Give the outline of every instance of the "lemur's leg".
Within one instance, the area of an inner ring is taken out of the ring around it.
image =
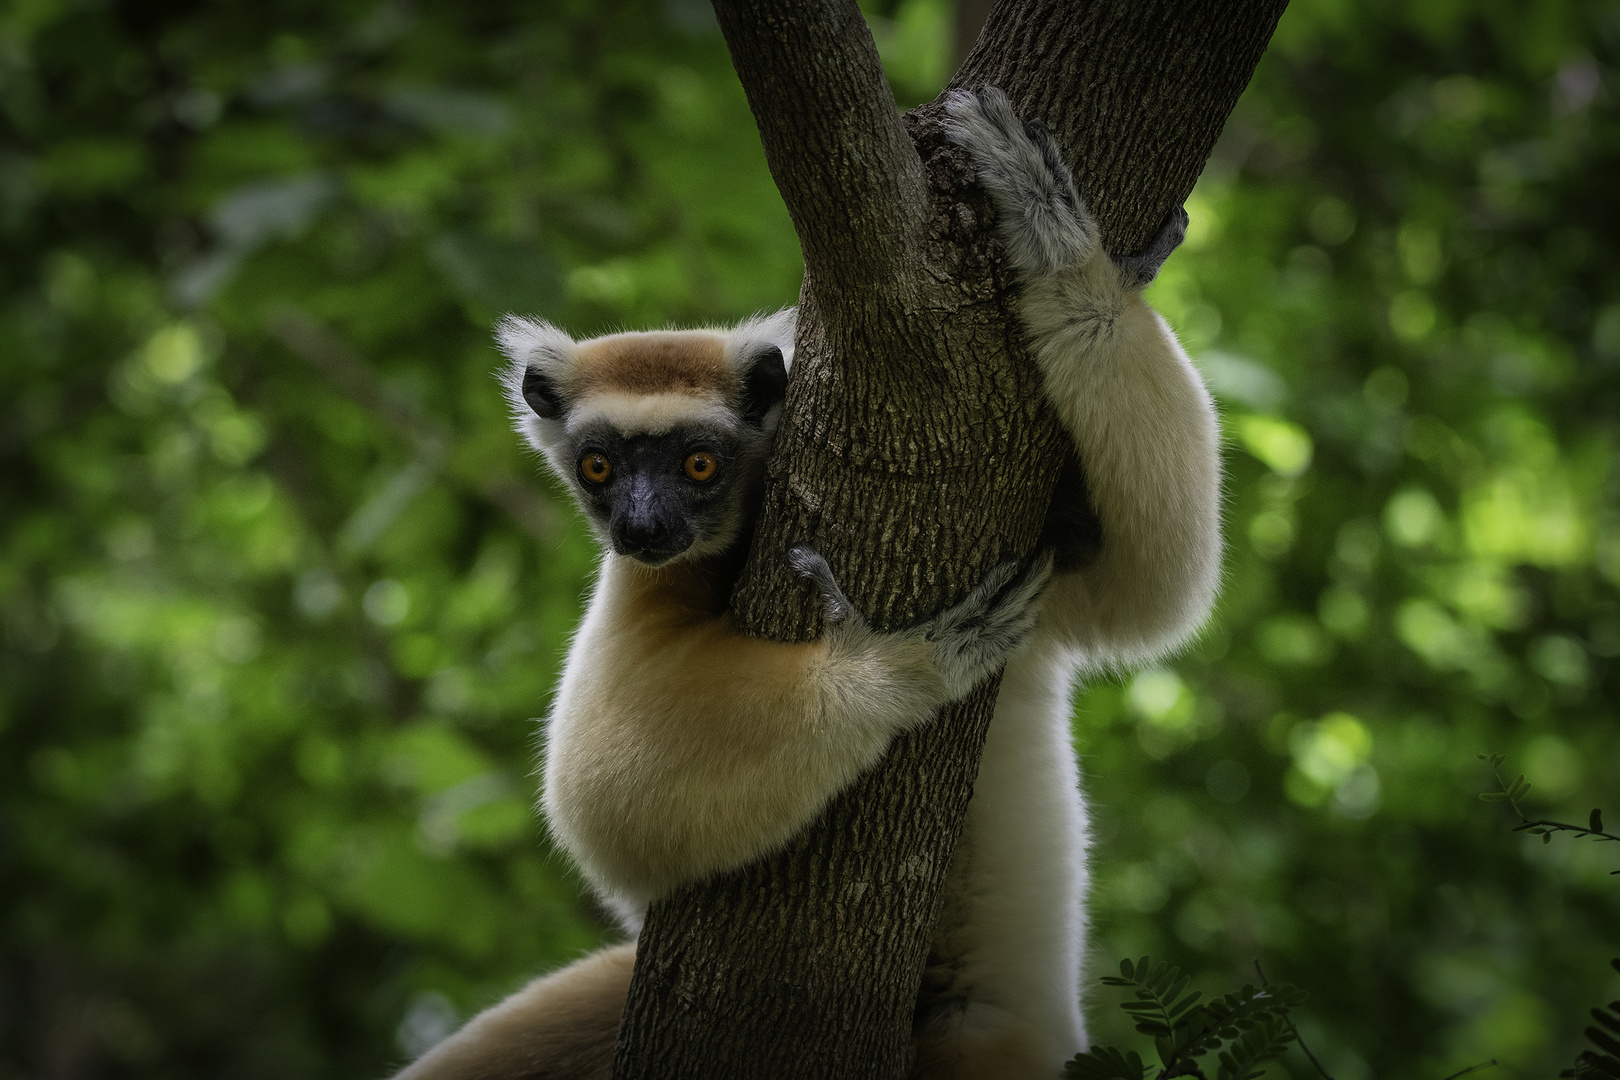
[[[637,571],[610,560],[597,595],[625,598],[623,611],[593,606],[576,640],[547,730],[544,803],[549,824],[600,891],[638,905],[682,883],[749,862],[787,841],[859,774],[874,765],[897,733],[924,722],[940,704],[964,694],[999,665],[1034,630],[1039,599],[1050,577],[1050,559],[1041,559],[1019,573],[1011,564],[997,568],[970,596],[922,626],[890,634],[872,629],[838,588],[822,558],[806,547],[791,556],[798,571],[815,582],[829,608],[828,630],[815,642],[789,644],[740,635],[727,617],[694,617],[690,611],[656,612],[610,575]]]
[[[989,86],[978,94],[955,91],[946,100],[948,135],[967,152],[996,209],[996,227],[1020,282],[1019,311],[1045,378],[1046,392],[1075,442],[1086,491],[1102,533],[1090,562],[1065,557],[1043,612],[1042,627],[1080,649],[1087,666],[1123,665],[1160,655],[1182,643],[1207,614],[1217,585],[1219,556],[1219,453],[1213,406],[1201,380],[1163,320],[1141,300],[1140,290],[1185,232],[1184,215],[1173,212],[1145,253],[1113,260],[1100,250],[1097,226],[1077,194],[1068,168],[1045,125],[1020,123],[1004,93]]]
[[[1110,260],[1054,141],[1042,123],[1021,124],[1003,93],[989,87],[978,95],[958,92],[947,96],[947,134],[965,150],[995,209],[995,223],[1021,290],[1015,303],[1049,397],[1075,445],[1057,468],[1059,485],[1043,539],[1058,558],[1034,640],[1007,665],[935,937],[934,996],[921,1002],[917,1060],[934,1062],[937,1077],[1053,1076],[1086,1042],[1078,1004],[1084,951],[1087,825],[1069,726],[1069,693],[1076,659],[1092,667],[1136,662],[1172,647],[1205,615],[1213,589],[1218,557],[1218,461],[1213,412],[1200,381],[1164,324],[1140,299],[1140,290],[1182,236],[1183,220],[1173,214],[1145,253],[1126,259]],[[1005,1063],[1004,1074],[980,1061]]]

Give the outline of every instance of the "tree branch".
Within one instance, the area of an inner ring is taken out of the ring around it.
[[[559,511],[534,488],[512,477],[466,468],[449,453],[454,443],[451,430],[387,384],[378,372],[347,345],[305,313],[286,308],[272,315],[265,325],[271,335],[329,379],[337,388],[415,444],[424,475],[409,495],[426,486],[447,463],[453,479],[506,512],[518,526],[535,539],[550,544],[559,527]],[[384,526],[404,507],[402,503],[390,513]],[[367,543],[376,533],[368,528]]]
[[[891,288],[899,279],[905,253],[922,235],[926,194],[920,162],[903,128],[867,25],[855,3],[838,0],[714,0],[715,11],[760,130],[765,156],[800,238],[807,273],[833,290]]]
[[[745,631],[783,639],[807,636],[820,623],[816,602],[783,565],[790,543],[813,539],[857,605],[882,628],[914,623],[964,594],[995,562],[1032,551],[1070,442],[1052,418],[1010,307],[1011,285],[987,222],[991,207],[942,133],[937,102],[906,116],[907,146],[896,145],[894,107],[853,0],[716,0],[716,8],[807,259],[793,376],[752,552],[731,607]],[[774,857],[656,901],[644,927],[614,1063],[615,1080],[830,1077],[893,1080],[907,1069],[907,1044],[940,897],[974,780],[996,688],[984,687],[895,743],[884,763],[831,803],[818,822]],[[1025,115],[1043,115],[1083,170],[1080,183],[1116,249],[1148,236],[1191,188],[1238,92],[1248,79],[1283,4],[1278,0],[1226,9],[1221,32],[1202,39],[1211,0],[1001,0],[962,80],[1006,86]],[[918,224],[910,218],[913,189],[923,191]],[[1183,9],[1205,13],[1181,27]]]
[[[1106,249],[1117,254],[1135,254],[1148,244],[1169,212],[1186,200],[1286,6],[1286,0],[1259,0],[1239,6],[1220,0],[1179,0],[1173,3],[1025,3],[1020,0],[998,0],[978,41],[950,85],[968,89],[992,82],[1007,92],[1020,116],[1045,120],[1065,150],[1081,194],[1100,223]]]

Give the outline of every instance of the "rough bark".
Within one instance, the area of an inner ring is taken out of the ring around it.
[[[767,158],[800,235],[807,267],[793,380],[755,544],[732,609],[748,631],[788,640],[814,634],[820,617],[809,590],[791,577],[781,556],[793,542],[810,538],[826,556],[850,595],[878,626],[906,626],[960,597],[996,562],[1032,552],[1068,445],[1049,413],[1006,303],[1010,286],[985,223],[989,205],[940,134],[937,103],[898,117],[854,0],[715,0],[716,11],[760,128]],[[996,688],[987,685],[896,745],[881,765],[831,804],[814,827],[773,858],[660,900],[648,914],[614,1064],[615,1078],[837,1077],[890,1079],[905,1075],[909,1031],[943,880],[970,793]],[[1000,0],[954,85],[1000,84],[1025,116],[1042,116],[1059,136],[1112,251],[1135,251],[1186,197],[1263,49],[1286,0],[1233,7],[1208,0]]]

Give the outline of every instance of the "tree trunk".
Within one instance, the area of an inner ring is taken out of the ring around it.
[[[866,26],[853,0],[714,0],[720,23],[761,132],[767,159],[795,224],[806,259],[795,364],[763,512],[733,610],[749,633],[800,640],[820,629],[814,594],[790,575],[782,556],[795,541],[813,541],[859,608],[879,627],[911,625],[964,595],[996,562],[1032,553],[1069,443],[1051,416],[1007,303],[1010,281],[987,223],[989,201],[964,172],[964,157],[942,139],[937,102],[898,117]],[[773,858],[655,902],[643,931],[614,1066],[616,1080],[822,1077],[892,1079],[905,1075],[908,1038],[945,872],[963,821],[996,689],[988,684],[894,746],[881,766],[834,800],[816,824]],[[1239,8],[1209,0],[1001,0],[952,86],[1001,85],[1024,118],[1042,117],[1058,136],[1111,251],[1135,252],[1187,197],[1286,2],[1266,0]]]

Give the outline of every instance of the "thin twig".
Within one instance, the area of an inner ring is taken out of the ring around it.
[[[271,316],[266,328],[291,351],[324,375],[350,398],[384,419],[417,443],[449,444],[451,436],[446,426],[428,415],[414,402],[389,385],[376,370],[327,328],[306,314],[294,309],[284,309]]]
[[[1498,1063],[1496,1059],[1490,1059],[1489,1061],[1472,1065],[1448,1076],[1443,1080],[1455,1080],[1472,1072],[1497,1065]]]
[[[1579,835],[1589,836],[1599,840],[1620,841],[1620,836],[1603,831],[1593,830],[1587,827],[1549,820],[1535,820],[1523,819],[1520,824],[1514,826],[1512,831],[1522,831],[1539,827],[1562,832],[1573,832]]]
[[[1290,1017],[1284,1017],[1296,1042],[1319,1073],[1326,1080],[1334,1080],[1311,1051]],[[1254,966],[1261,983],[1262,989],[1267,988],[1268,982],[1259,959],[1255,958]]]

